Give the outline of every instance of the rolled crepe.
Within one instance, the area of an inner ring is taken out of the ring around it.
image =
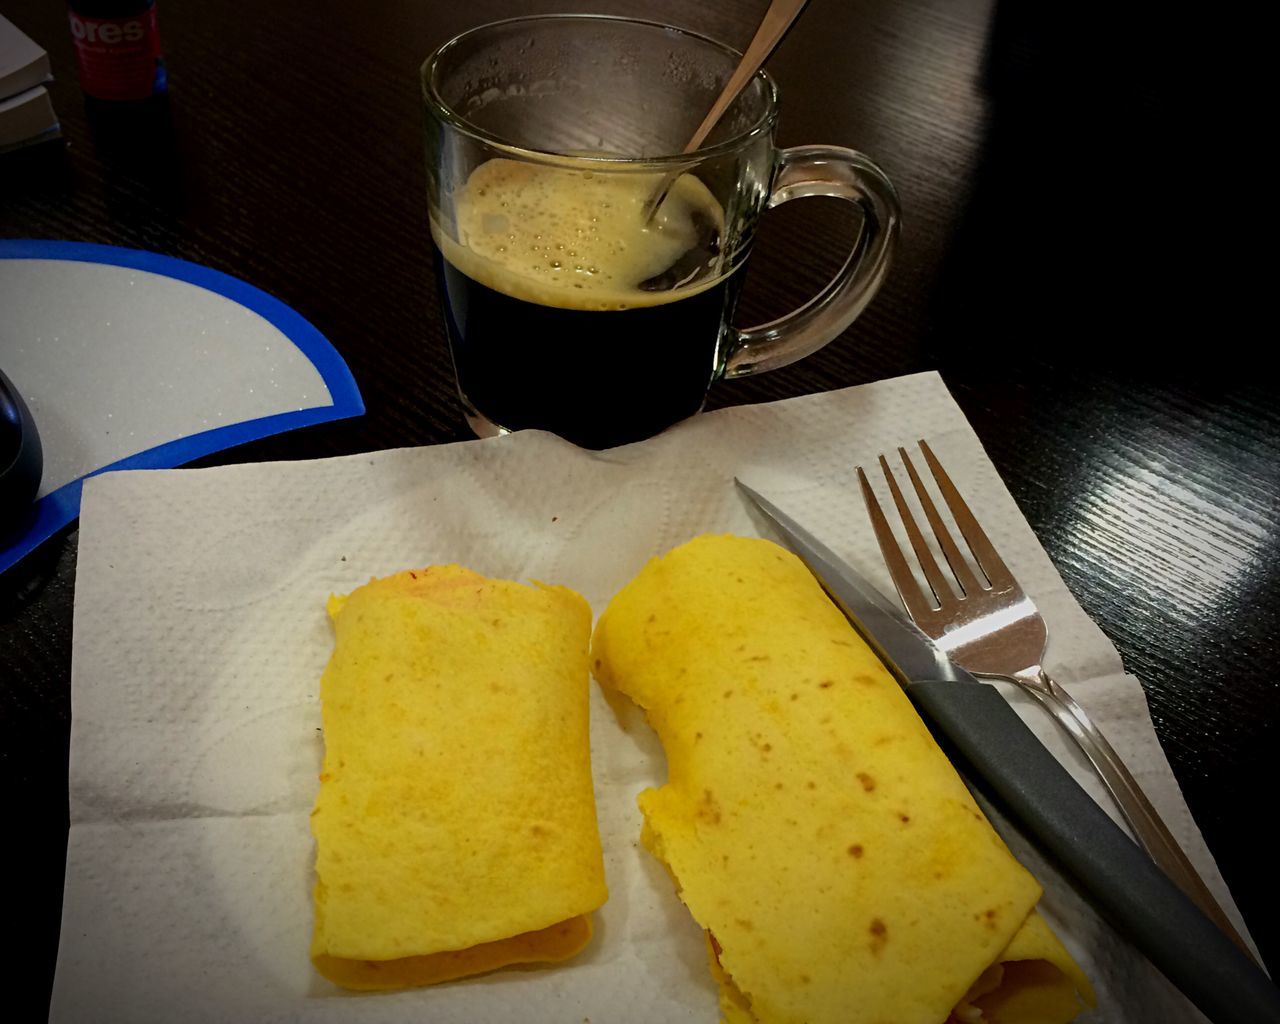
[[[439,566],[374,581],[328,603],[337,641],[320,685],[325,751],[320,790],[310,823],[317,844],[313,962],[321,974],[350,989],[382,989],[431,984],[516,963],[564,960],[579,951],[591,937],[590,915],[607,897],[590,770],[588,714],[590,608],[570,589],[487,579],[459,566]]]
[[[732,1024],[941,1024],[949,1020],[1006,1024],[1061,1024],[1094,999],[1087,979],[1034,910],[1042,888],[1005,848],[900,688],[797,558],[766,540],[704,535],[651,562],[610,603],[595,629],[592,654],[596,676],[643,706],[667,753],[668,783],[640,794],[644,845],[667,866],[688,909],[708,935],[712,972],[720,984],[722,1014]]]

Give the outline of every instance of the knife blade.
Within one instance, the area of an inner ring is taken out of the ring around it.
[[[1017,715],[999,692],[958,666],[865,579],[772,502],[735,478],[735,483],[786,546],[803,561],[835,603],[899,681],[920,713],[948,742],[970,774],[1075,883],[1084,897],[1215,1024],[1249,1024],[1280,1020],[1280,991],[1098,806]]]

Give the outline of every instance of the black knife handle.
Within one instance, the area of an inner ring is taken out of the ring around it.
[[[982,782],[1030,835],[1080,885],[1086,898],[1215,1024],[1263,1024],[1280,1022],[1280,989],[1196,907],[1138,846],[1111,820],[1053,756],[993,686],[977,682],[921,681],[909,683],[905,689],[927,719],[938,723],[946,737]]]

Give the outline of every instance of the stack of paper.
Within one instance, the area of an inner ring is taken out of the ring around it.
[[[0,152],[60,136],[60,127],[49,96],[42,83],[49,81],[52,77],[47,53],[4,17],[0,17]]]

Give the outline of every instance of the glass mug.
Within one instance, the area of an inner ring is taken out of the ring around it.
[[[712,382],[779,368],[819,349],[846,328],[870,301],[885,275],[897,236],[899,210],[894,190],[885,175],[861,153],[835,146],[774,147],[779,92],[766,73],[756,75],[699,150],[680,154],[740,60],[737,52],[706,37],[652,22],[590,15],[523,17],[482,26],[457,36],[429,57],[420,71],[426,107],[429,226],[437,249],[438,282],[460,397],[469,423],[479,437],[530,427],[549,430],[580,446],[599,449],[646,438],[699,411]],[[839,197],[859,206],[861,223],[844,267],[819,295],[795,312],[762,326],[737,330],[730,323],[758,218],[766,208],[810,194]],[[667,195],[650,217],[650,200],[665,187]]]

